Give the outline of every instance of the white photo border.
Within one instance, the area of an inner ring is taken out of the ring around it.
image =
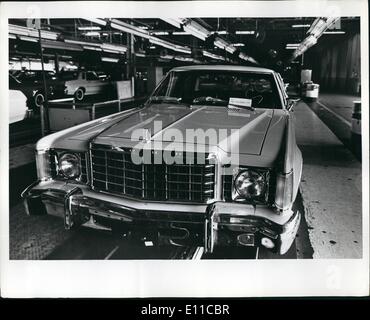
[[[0,4],[0,63],[1,67],[0,82],[1,111],[0,124],[0,186],[1,190],[0,215],[1,255],[0,274],[1,296],[6,297],[205,297],[328,296],[365,296],[369,294],[369,119],[368,4],[366,0],[339,1],[299,0],[297,1],[190,1],[142,2],[133,1],[109,2],[9,2]],[[362,109],[363,139],[362,143],[363,157],[362,165],[363,223],[363,259],[278,260],[267,260],[165,261],[161,260],[139,261],[99,261],[95,260],[81,261],[23,261],[9,260],[9,169],[8,112],[8,82],[7,78],[8,58],[8,18],[40,17],[45,18],[87,17],[154,18],[177,16],[179,15],[188,17],[287,17],[332,16],[359,16],[361,27],[361,66],[362,104],[367,107]]]

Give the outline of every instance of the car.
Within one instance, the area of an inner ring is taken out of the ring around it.
[[[108,76],[100,72],[90,71],[81,71],[76,73],[76,78],[65,82],[65,89],[64,93],[68,96],[74,96],[75,100],[81,101],[88,95],[103,94],[109,92],[112,86]]]
[[[28,215],[49,214],[62,217],[67,229],[91,226],[139,239],[151,239],[155,245],[204,246],[204,252],[213,252],[220,247],[263,247],[281,256],[287,252],[294,241],[301,219],[300,212],[293,207],[301,179],[302,156],[295,139],[293,105],[286,95],[281,77],[273,70],[255,67],[224,65],[201,65],[174,68],[168,73],[145,103],[140,107],[127,110],[52,134],[41,139],[36,146],[38,180],[22,192]]]
[[[9,90],[9,122],[10,124],[21,121],[29,117],[29,110],[27,106],[27,99],[23,92],[19,90]]]
[[[27,99],[28,108],[37,110],[42,104],[45,100],[45,91],[44,87],[42,71],[38,70],[21,70],[9,74],[9,88],[12,90],[20,90],[26,95]],[[64,95],[64,83],[59,80],[55,72],[51,71],[45,71],[46,84],[47,90],[48,99],[59,98]]]

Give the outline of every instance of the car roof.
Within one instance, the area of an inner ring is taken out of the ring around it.
[[[271,74],[276,72],[275,71],[270,69],[258,67],[243,66],[231,65],[194,65],[192,66],[185,66],[173,68],[171,71],[176,71],[205,70],[209,70],[230,71],[239,71],[250,72],[263,73],[267,73]]]

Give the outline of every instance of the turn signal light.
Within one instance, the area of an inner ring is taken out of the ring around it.
[[[261,244],[265,247],[269,249],[271,249],[275,247],[275,246],[274,242],[271,239],[264,237],[261,240]]]

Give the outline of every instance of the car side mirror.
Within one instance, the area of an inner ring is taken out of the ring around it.
[[[294,99],[290,98],[289,100],[288,98],[287,105],[287,110],[289,111],[293,111],[294,106],[301,100],[299,99]]]

